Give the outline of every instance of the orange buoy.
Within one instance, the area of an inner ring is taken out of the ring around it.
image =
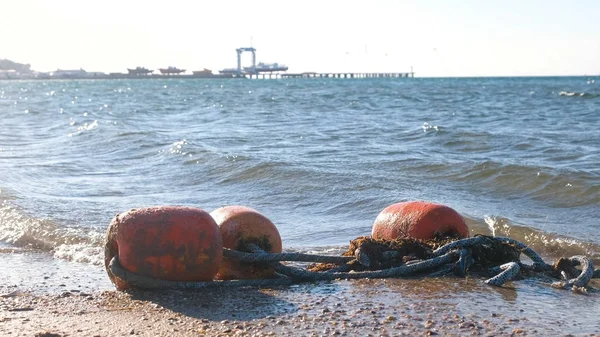
[[[372,237],[376,239],[382,239],[393,240],[397,238],[405,238],[409,237],[424,240],[432,239],[436,237],[449,236],[457,236],[461,238],[469,237],[469,230],[464,220],[460,214],[451,208],[446,206],[428,202],[420,201],[414,201],[412,202],[403,202],[390,205],[380,212],[375,221],[372,230]]]
[[[254,209],[244,206],[225,206],[210,213],[220,228],[224,247],[240,251],[247,251],[246,246],[247,243],[255,244],[267,252],[274,253],[281,253],[282,249],[282,244],[280,235],[274,224],[266,217]],[[268,278],[274,276],[274,269],[263,265],[252,263],[244,263],[224,257],[218,272],[217,278],[225,280],[230,279],[247,279]]]
[[[110,272],[108,265],[111,259],[118,254],[121,265],[127,270],[142,275],[164,280],[181,281],[210,281],[215,277],[222,259],[223,246],[219,228],[211,216],[206,212],[198,208],[178,206],[159,206],[132,210],[115,216],[108,228],[105,247],[105,265],[110,278],[118,289],[127,289],[131,287],[123,280],[119,279]]]

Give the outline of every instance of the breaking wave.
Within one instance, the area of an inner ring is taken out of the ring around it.
[[[51,253],[58,258],[78,262],[89,263],[97,265],[103,264],[103,248],[104,234],[94,231],[86,231],[81,228],[71,228],[61,227],[52,221],[29,216],[5,200],[0,206],[0,241],[7,243],[15,247]]]
[[[576,92],[562,91],[558,93],[559,96],[570,97],[592,98],[595,98],[600,96],[598,94],[582,92]]]

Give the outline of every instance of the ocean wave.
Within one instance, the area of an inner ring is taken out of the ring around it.
[[[582,92],[576,92],[562,91],[558,93],[559,96],[570,97],[593,98],[600,97],[600,95],[592,93]]]
[[[506,193],[515,193],[536,199],[546,201],[558,207],[570,207],[596,205],[600,203],[600,192],[599,177],[593,174],[585,172],[568,172],[546,167],[542,167],[500,163],[492,161],[487,161],[479,163],[451,164],[433,166],[431,169],[438,174],[438,179],[442,178],[457,182],[464,182],[474,185],[484,186],[487,188]]]
[[[568,257],[576,255],[583,255],[590,256],[596,263],[600,262],[600,245],[584,241],[553,233],[549,233],[520,224],[516,224],[509,219],[501,216],[494,216],[488,215],[483,219],[488,228],[490,234],[494,236],[509,237],[524,243],[541,255],[556,258],[565,256]]]
[[[70,228],[62,227],[52,221],[29,216],[19,209],[5,201],[0,206],[0,241],[4,242],[19,248],[51,253],[56,257],[67,260],[101,265],[103,261],[103,250],[104,234],[95,231],[78,228]]]

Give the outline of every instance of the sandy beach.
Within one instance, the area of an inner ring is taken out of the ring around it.
[[[89,292],[70,290],[52,294],[38,294],[11,286],[0,286],[0,335],[5,336],[283,336],[463,336],[467,335],[488,336],[600,336],[600,324],[595,313],[600,312],[599,295],[595,290],[583,295],[551,288],[532,280],[514,282],[503,288],[489,286],[476,279],[440,278],[436,279],[402,279],[339,281],[287,286],[265,289],[252,288],[193,291],[139,291],[123,292],[112,290]]]

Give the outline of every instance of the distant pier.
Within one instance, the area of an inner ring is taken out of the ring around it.
[[[217,74],[196,71],[194,74],[155,74],[139,75],[119,73],[112,73],[108,74],[100,73],[84,73],[80,74],[56,75],[42,74],[22,76],[3,76],[0,72],[0,80],[66,80],[70,79],[79,80],[121,79],[133,79],[137,80],[150,79],[256,79],[287,79],[291,78],[320,79],[328,78],[335,79],[354,79],[377,78],[410,78],[414,77],[414,72],[402,73],[319,73],[266,73],[244,74],[238,75],[234,73]]]
[[[240,48],[236,49],[237,55],[237,68],[230,68],[221,70],[220,74],[231,74],[235,75],[239,78],[258,79],[303,78],[326,78],[349,79],[372,78],[414,78],[414,73],[412,67],[410,72],[326,72],[322,73],[316,72],[290,73],[282,73],[288,70],[287,66],[276,63],[272,64],[266,64],[262,63],[256,64],[256,49],[251,46],[246,48]],[[252,56],[252,65],[249,67],[242,67],[241,57],[244,52],[251,52]]]
[[[7,65],[0,69],[0,79],[104,79],[186,79],[190,78],[195,79],[286,79],[290,78],[321,79],[325,78],[340,79],[400,78],[414,78],[414,73],[411,65],[410,72],[318,72],[284,73],[289,69],[285,64],[256,62],[256,48],[250,47],[236,48],[237,58],[237,68],[226,68],[214,73],[209,69],[194,71],[190,74],[185,74],[186,70],[171,66],[159,69],[160,75],[154,74],[154,70],[143,67],[127,68],[128,73],[118,73],[88,72],[83,69],[63,70],[59,69],[53,72],[35,72],[30,70],[29,65],[13,65],[12,61],[5,60],[10,68],[3,70]],[[245,51],[252,54],[251,65],[243,68],[241,56]]]

